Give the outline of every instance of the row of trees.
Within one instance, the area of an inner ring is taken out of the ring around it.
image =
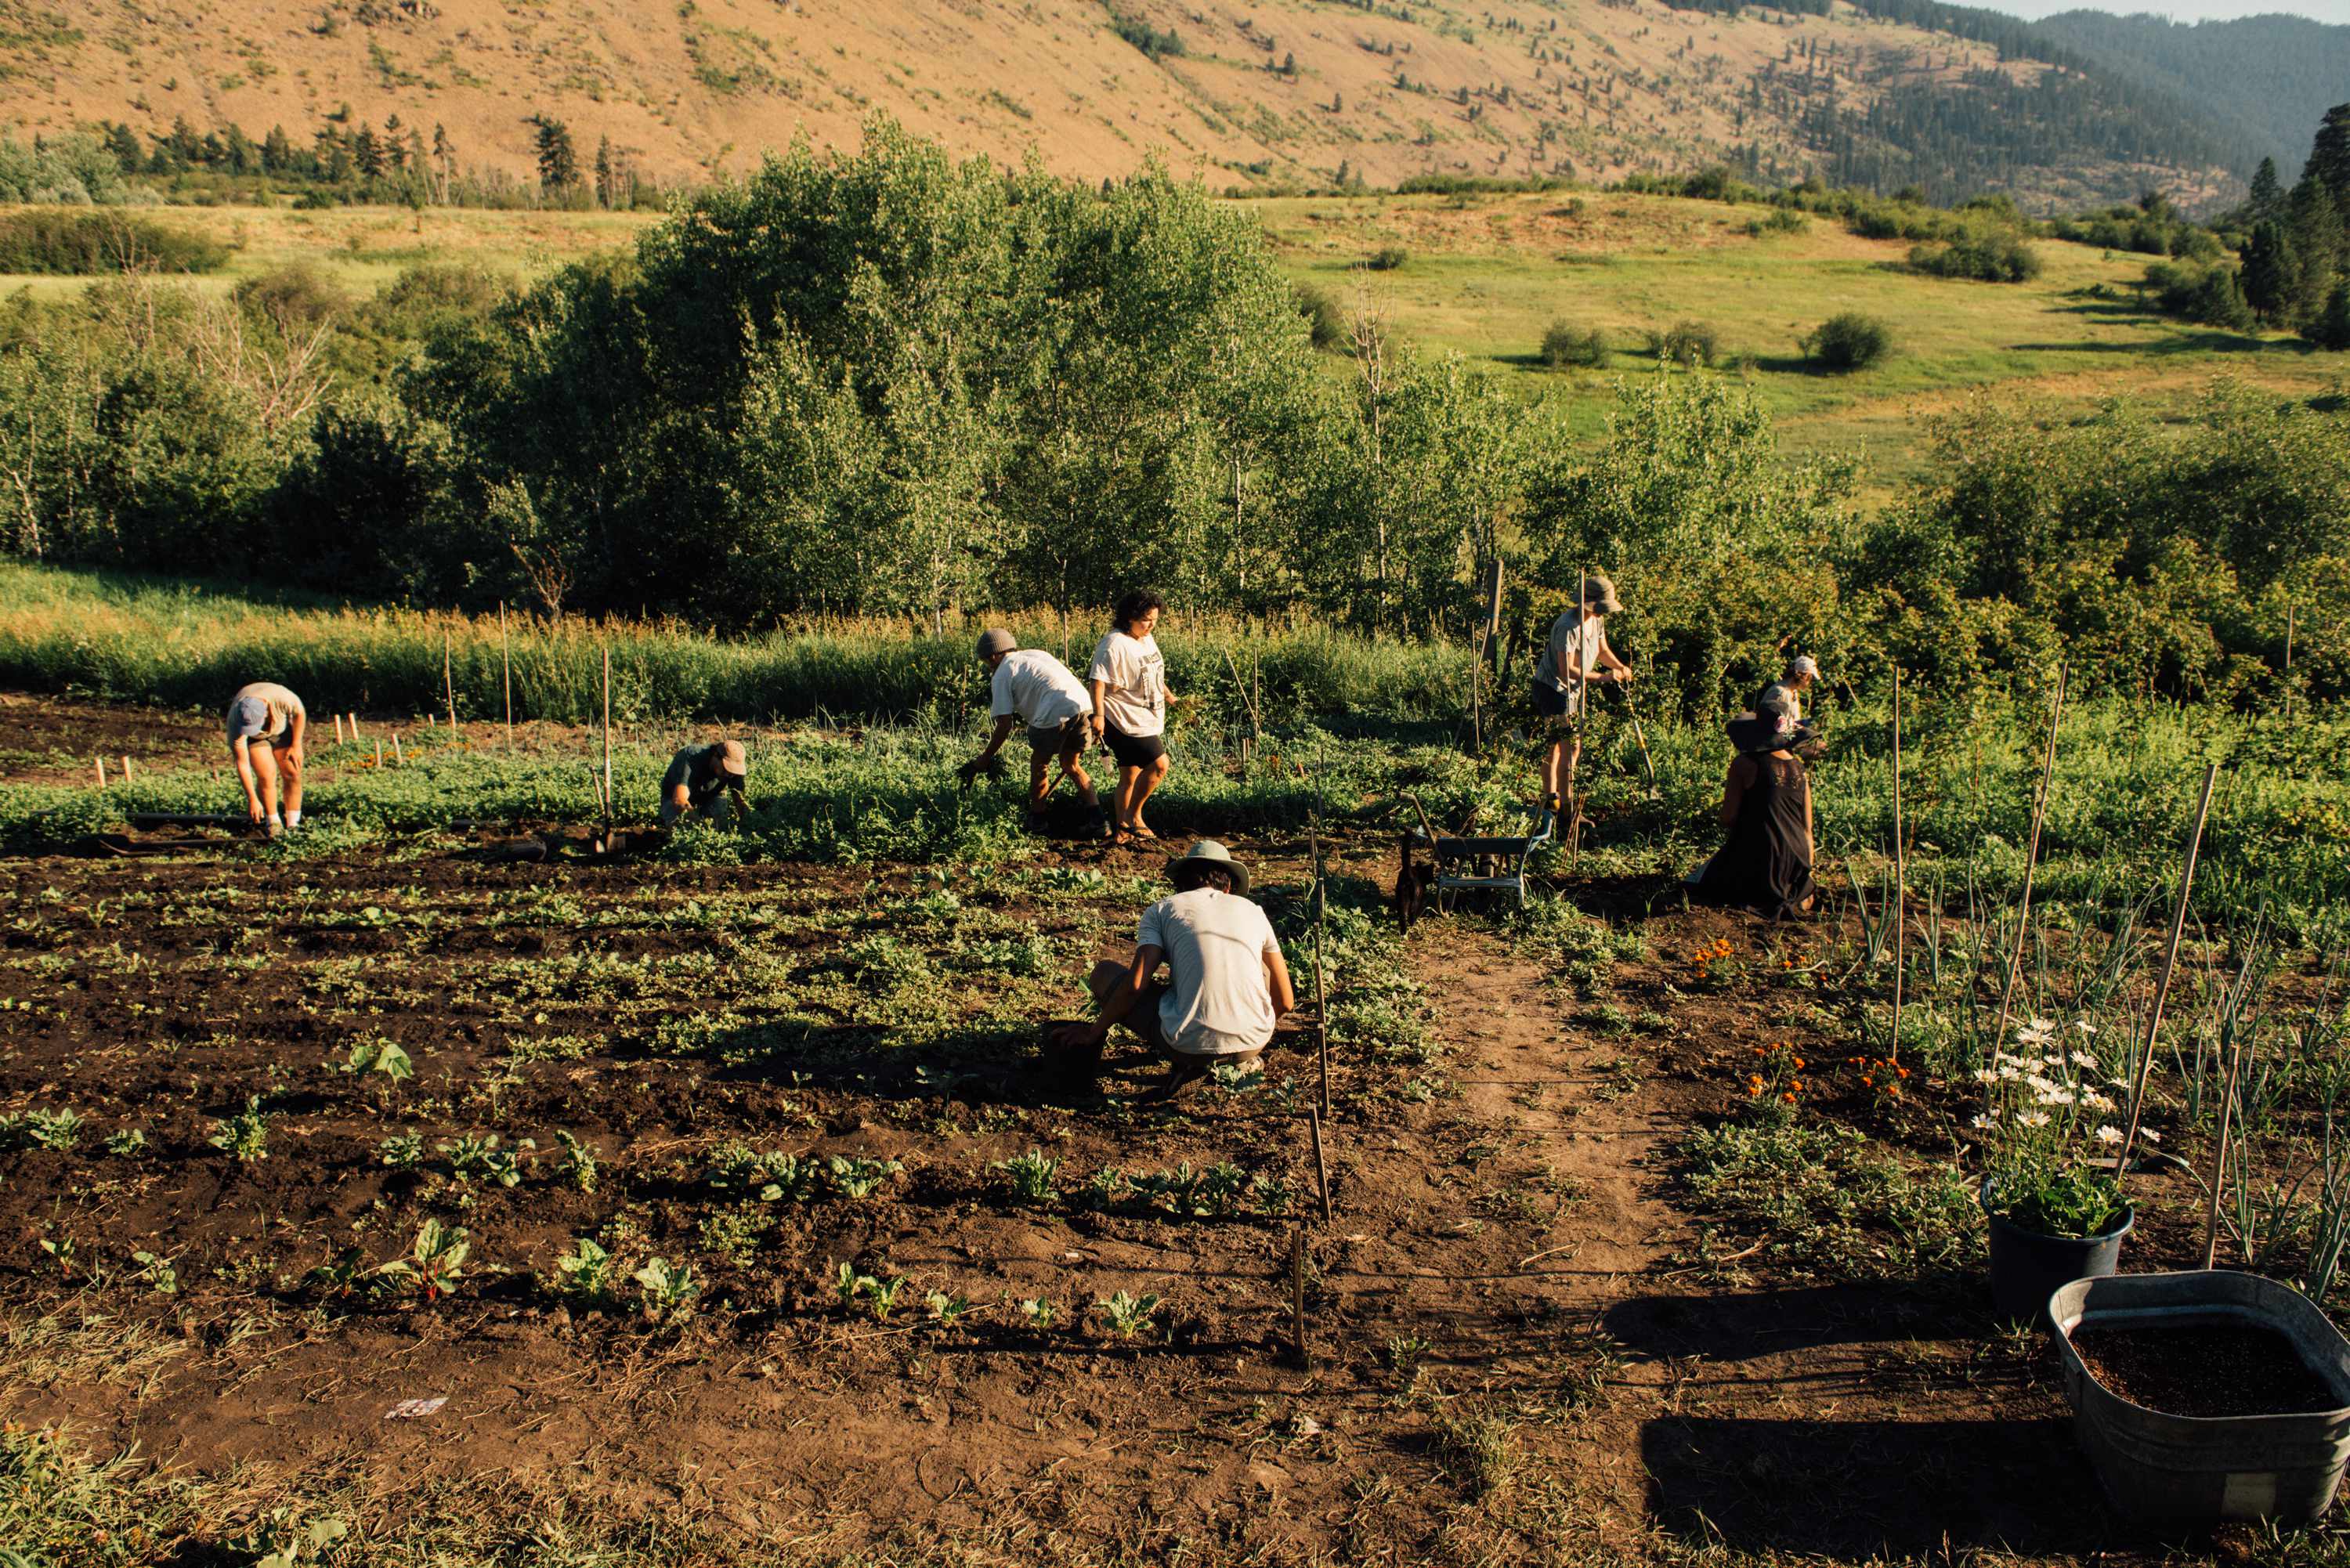
[[[2341,416],[2222,402],[2183,446],[2138,429],[2080,442],[1987,415],[1951,448],[1934,486],[1871,524],[1856,515],[1849,462],[1785,461],[1751,395],[1708,376],[1643,377],[1623,389],[1613,432],[1596,451],[1460,361],[1403,351],[1359,301],[1324,355],[1251,219],[1155,171],[1103,189],[964,161],[878,120],[859,155],[830,161],[801,147],[747,182],[702,193],[626,258],[576,264],[520,294],[420,274],[361,315],[417,344],[382,379],[330,375],[348,327],[289,287],[216,302],[140,278],[105,283],[73,312],[20,302],[0,317],[0,528],[19,555],[305,581],[355,595],[658,614],[745,631],[806,614],[885,615],[933,628],[958,608],[1099,605],[1139,581],[1197,610],[1313,617],[1398,636],[1466,629],[1481,565],[1503,557],[1535,619],[1584,566],[1606,564],[1639,585],[1634,648],[1679,672],[1694,704],[1787,637],[1856,654],[1898,647],[1908,666],[1954,680],[2077,641],[2111,684],[2222,691],[2252,679],[2291,594],[2308,625],[2350,611],[2350,443]]]

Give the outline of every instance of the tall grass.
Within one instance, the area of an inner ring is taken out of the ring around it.
[[[387,608],[338,607],[306,595],[253,593],[230,585],[0,563],[0,684],[172,708],[215,708],[245,681],[267,678],[290,686],[317,711],[424,712],[444,708],[443,643],[461,720],[497,719],[504,712],[498,618]],[[984,680],[972,649],[979,620],[925,636],[900,623],[852,622],[726,640],[679,625],[507,618],[515,718],[580,722],[599,717],[600,653],[610,649],[616,720],[959,720],[984,703]],[[1275,629],[1171,618],[1162,637],[1171,689],[1229,723],[1253,715],[1269,724],[1309,717],[1450,718],[1463,706],[1468,655],[1450,646],[1375,640],[1310,628]],[[1062,623],[1031,616],[1013,622],[1024,646],[1066,652],[1081,671],[1107,620],[1094,614]]]

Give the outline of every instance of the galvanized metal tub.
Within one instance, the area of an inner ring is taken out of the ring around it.
[[[2264,1520],[2293,1526],[2314,1521],[2329,1507],[2350,1458],[2350,1344],[2318,1308],[2288,1286],[2251,1274],[2213,1270],[2078,1279],[2054,1291],[2045,1309],[2063,1362],[2066,1393],[2075,1411],[2075,1435],[2116,1510],[2131,1523],[2181,1532],[2229,1521]],[[2189,1417],[2153,1411],[2112,1393],[2089,1374],[2071,1340],[2080,1327],[2178,1326],[2213,1323],[2257,1325],[2288,1339],[2310,1371],[2332,1389],[2340,1405],[2325,1411],[2230,1417]]]

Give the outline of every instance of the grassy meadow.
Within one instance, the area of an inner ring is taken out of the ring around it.
[[[2350,364],[2290,337],[2222,332],[2136,308],[2134,286],[2150,259],[2060,241],[2035,241],[2046,267],[2029,284],[1990,284],[1922,276],[1906,268],[1909,242],[1868,240],[1815,215],[1800,233],[1750,234],[1763,208],[1661,196],[1591,191],[1504,194],[1279,198],[1243,203],[1261,218],[1283,270],[1352,307],[1373,308],[1408,342],[1486,364],[1525,397],[1563,399],[1577,433],[1595,437],[1606,423],[1614,378],[1646,364],[1644,334],[1689,320],[1713,327],[1723,362],[1734,358],[1794,451],[1856,451],[1871,487],[1890,485],[1917,469],[1928,419],[1985,389],[2083,410],[2121,394],[2184,416],[2210,378],[2223,373],[2291,399],[2319,397],[2341,386]],[[228,207],[161,211],[148,215],[231,246],[228,266],[192,284],[213,293],[289,265],[314,265],[356,296],[376,294],[412,265],[463,261],[526,279],[574,260],[630,247],[660,214],[348,208],[317,211]],[[1828,317],[1848,309],[1879,317],[1892,327],[1898,350],[1887,365],[1854,376],[1824,375],[1804,365],[1796,340]],[[1542,336],[1555,321],[1603,333],[1614,355],[1607,369],[1551,371],[1539,361]],[[0,276],[0,289],[60,298],[87,286],[76,278]],[[1372,272],[1360,264],[1391,247],[1406,254],[1401,266]]]

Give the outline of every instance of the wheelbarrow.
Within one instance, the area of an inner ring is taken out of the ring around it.
[[[1521,909],[1527,904],[1526,868],[1534,851],[1554,838],[1557,820],[1552,811],[1537,808],[1530,812],[1529,832],[1522,836],[1455,836],[1439,834],[1422,813],[1420,826],[1405,832],[1400,840],[1396,904],[1400,924],[1406,930],[1432,900],[1439,910],[1451,910],[1463,893],[1504,892],[1513,895]]]

